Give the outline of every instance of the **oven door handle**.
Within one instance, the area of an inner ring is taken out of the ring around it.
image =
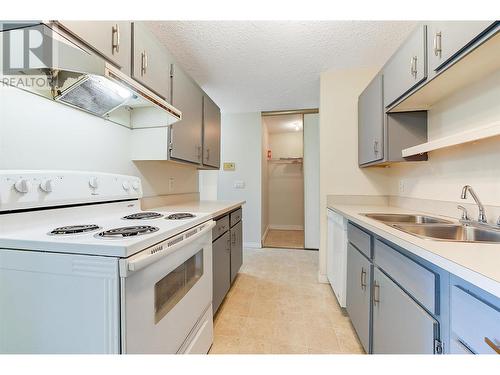
[[[120,262],[124,262],[120,265],[120,273],[122,277],[126,277],[129,273],[138,271],[142,269],[185,246],[194,241],[208,232],[217,224],[212,220],[201,225],[202,229],[196,233],[174,244],[151,253],[149,249],[147,249],[140,253],[135,257],[129,260],[125,259],[120,260]],[[186,233],[188,233],[192,230],[187,230]],[[152,247],[156,249],[156,246]]]

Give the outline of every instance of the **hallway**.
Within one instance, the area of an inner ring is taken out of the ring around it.
[[[236,281],[215,317],[214,342],[209,354],[325,354],[342,353],[359,354],[364,353],[348,317],[344,315],[337,302],[329,285],[317,283],[318,252],[284,249],[251,249],[244,252],[244,263]]]
[[[276,248],[299,249],[304,249],[304,230],[284,230],[270,229],[267,233],[265,238],[263,242],[263,247],[268,248]]]

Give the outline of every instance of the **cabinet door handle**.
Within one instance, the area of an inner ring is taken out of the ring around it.
[[[231,234],[232,240],[232,244],[235,245],[236,245],[236,232],[234,232]]]
[[[202,157],[202,146],[198,145],[197,147],[196,145],[197,153],[197,160],[200,161],[201,161]]]
[[[485,337],[484,340],[485,343],[489,346],[498,354],[500,354],[500,347],[498,346],[491,340],[487,337]]]
[[[210,159],[210,152],[208,151],[210,151],[207,147],[206,152],[206,160],[209,161]]]
[[[439,58],[441,58],[442,50],[441,44],[442,38],[442,33],[440,32],[436,32],[434,38],[434,52],[435,56],[439,56]]]
[[[416,79],[418,71],[417,68],[417,56],[413,56],[411,59],[411,65],[410,67],[411,75]]]
[[[366,271],[362,266],[361,270],[360,279],[360,283],[361,289],[365,290],[367,285],[366,282]]]
[[[374,281],[373,288],[373,301],[374,305],[377,305],[380,301],[380,285],[376,282],[378,281]]]
[[[148,63],[148,56],[146,51],[143,51],[141,54],[141,76],[143,76],[147,73]]]
[[[116,24],[112,27],[112,54],[117,53],[119,53],[120,45],[120,31],[119,26],[120,25]]]
[[[374,142],[373,149],[374,153],[377,154],[379,153],[379,147],[378,149],[379,143],[376,139]]]

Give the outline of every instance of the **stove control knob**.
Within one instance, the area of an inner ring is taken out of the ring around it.
[[[139,190],[140,186],[140,185],[138,181],[134,181],[132,184],[133,189],[137,191]]]
[[[89,186],[94,189],[97,189],[99,185],[98,178],[96,177],[91,177],[89,180]]]
[[[24,194],[28,193],[30,189],[30,185],[31,185],[28,179],[21,178],[15,182],[14,187],[17,192]]]
[[[47,193],[49,193],[53,191],[53,183],[52,179],[46,179],[42,181],[39,186],[41,190]]]
[[[130,186],[129,182],[125,181],[123,181],[122,186],[125,191],[129,191],[130,190]]]

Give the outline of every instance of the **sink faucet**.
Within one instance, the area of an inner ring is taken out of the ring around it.
[[[470,185],[466,185],[462,188],[461,199],[467,199],[467,195],[468,191],[478,206],[479,212],[478,222],[481,223],[487,223],[487,219],[485,213],[485,209],[475,192]]]

